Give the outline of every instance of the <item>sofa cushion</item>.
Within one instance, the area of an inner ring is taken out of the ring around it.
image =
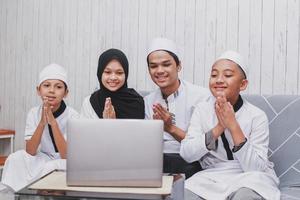
[[[281,188],[281,200],[300,200],[300,188],[298,187],[283,187],[285,188]]]
[[[260,108],[265,111],[267,115],[269,120],[270,134],[269,155],[269,159],[275,164],[275,170],[280,179],[280,187],[295,186],[300,186],[300,119],[299,115],[300,111],[300,96],[294,95],[274,95],[270,96],[250,95],[243,95],[247,100]]]
[[[273,95],[269,96],[253,95],[243,95],[250,102],[265,111],[269,120],[270,135],[269,154],[269,158],[274,164],[275,171],[280,180],[281,199],[291,200],[294,199],[300,199],[300,119],[299,115],[300,111],[300,96],[294,95]]]

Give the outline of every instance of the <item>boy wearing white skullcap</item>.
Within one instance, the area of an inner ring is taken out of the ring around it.
[[[53,63],[48,65],[40,72],[39,77],[38,86],[40,86],[42,82],[44,82],[46,80],[56,79],[62,81],[66,86],[68,85],[67,74],[66,70],[61,66],[55,63]]]
[[[179,78],[179,72],[181,69],[181,63],[178,57],[178,51],[174,42],[166,38],[155,38],[150,43],[148,50],[147,60],[149,73],[153,81],[159,88],[154,91],[144,98],[145,102],[145,119],[162,119],[164,122],[164,158],[163,171],[166,173],[185,173],[187,179],[196,172],[202,169],[198,162],[189,164],[182,159],[179,154],[181,140],[185,137],[185,133],[187,129],[194,107],[197,102],[207,98],[210,94],[208,90],[190,83]]]
[[[65,169],[66,149],[66,123],[68,118],[78,117],[78,113],[72,108],[66,105],[63,100],[68,93],[67,71],[62,67],[54,63],[47,66],[40,72],[37,89],[37,93],[40,97],[42,101],[41,105],[32,108],[28,113],[27,118],[25,132],[26,149],[15,152],[9,156],[5,163],[2,175],[2,183],[15,191],[17,191],[51,171],[55,169]]]
[[[268,119],[264,112],[241,97],[240,92],[246,89],[248,84],[246,77],[247,69],[242,57],[239,53],[232,51],[227,51],[220,56],[215,62],[212,67],[209,83],[209,87],[213,96],[204,102],[199,103],[196,107],[191,120],[187,135],[182,142],[180,154],[187,162],[200,162],[204,170],[196,174],[185,182],[185,199],[228,199],[232,200],[243,199],[280,199],[280,192],[278,188],[279,181],[273,169],[273,164],[268,159],[268,146],[269,138]]]

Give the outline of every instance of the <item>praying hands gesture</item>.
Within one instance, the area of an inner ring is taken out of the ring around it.
[[[234,142],[234,144],[239,144],[245,140],[245,137],[243,133],[235,116],[235,112],[232,105],[228,102],[224,93],[225,92],[219,92],[216,98],[215,107],[215,112],[217,116],[218,120],[218,124],[216,126],[213,130],[213,135],[215,140],[223,133],[225,129],[228,129],[230,132]]]
[[[116,114],[114,108],[113,104],[112,106],[111,98],[109,97],[107,98],[106,99],[105,104],[103,112],[103,118],[106,119],[116,119]]]
[[[235,113],[232,105],[228,102],[224,93],[225,92],[219,92],[217,98],[216,96],[215,110],[219,123],[223,128],[227,128],[229,129],[237,123],[235,116]]]
[[[170,131],[172,124],[172,115],[160,104],[158,103],[153,105],[153,110],[154,114],[153,115],[153,119],[158,119],[163,120],[164,124],[164,129],[166,132],[170,132]]]
[[[43,103],[43,108],[42,112],[41,123],[44,125],[48,124],[51,125],[56,122],[54,117],[53,114],[52,109],[53,111],[53,106],[50,105],[48,99],[48,97],[42,97]]]
[[[26,141],[26,152],[30,154],[31,155],[36,155],[39,146],[41,141],[42,135],[44,133],[44,129],[47,124],[51,126],[55,142],[62,159],[66,158],[66,142],[60,130],[57,122],[53,114],[53,109],[54,107],[50,105],[48,97],[44,96],[42,98],[43,103],[42,108],[42,112],[41,119],[31,139],[27,140]]]
[[[163,121],[164,123],[164,131],[167,132],[173,136],[177,141],[181,142],[181,140],[183,140],[186,134],[183,130],[176,126],[172,121],[173,121],[172,114],[165,108],[160,104],[158,103],[156,104],[154,104],[152,110],[153,108],[153,119],[159,119]]]

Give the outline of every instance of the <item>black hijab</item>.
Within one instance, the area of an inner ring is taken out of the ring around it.
[[[103,112],[106,98],[110,97],[116,113],[116,118],[137,119],[144,119],[145,112],[144,109],[144,101],[142,96],[137,93],[134,89],[127,87],[127,83],[129,68],[128,70],[129,64],[126,55],[121,51],[117,49],[109,49],[101,54],[99,58],[98,65],[97,74],[98,80],[100,84],[100,89],[96,91],[92,94],[90,98],[90,102],[92,106],[99,118],[103,118]],[[114,59],[118,60],[123,68],[125,73],[125,82],[123,86],[116,91],[112,92],[105,87],[101,81],[104,70],[109,62]]]

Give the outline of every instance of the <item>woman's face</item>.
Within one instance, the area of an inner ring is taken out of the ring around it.
[[[115,60],[112,60],[108,63],[103,72],[101,80],[103,85],[109,90],[113,92],[118,90],[119,89],[124,85],[125,81],[125,73],[123,68],[118,60],[114,59]]]

